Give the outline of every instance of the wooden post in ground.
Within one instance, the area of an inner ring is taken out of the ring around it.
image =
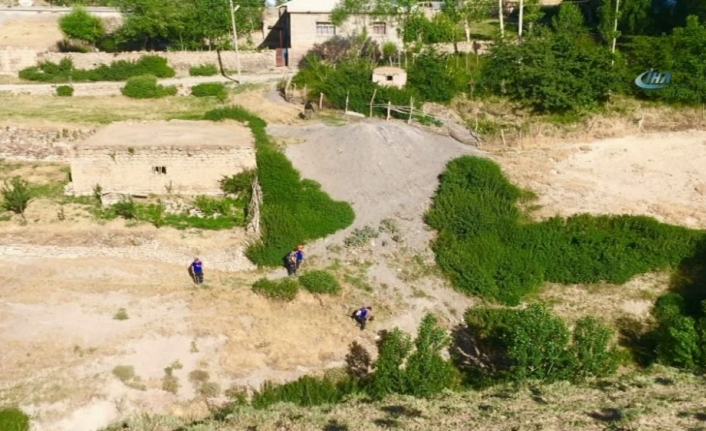
[[[345,114],[349,113],[348,112],[349,100],[349,91],[347,91],[346,101],[345,106]]]
[[[303,90],[303,99],[307,100],[308,98],[308,87],[305,83]]]
[[[408,124],[411,124],[412,119],[413,115],[413,98],[410,98],[410,111],[408,120]]]
[[[507,146],[504,133],[504,129],[501,129],[501,135],[502,141],[504,146]]]
[[[392,102],[388,101],[387,108],[387,114],[386,121],[388,121],[390,120],[391,112],[391,103]]]
[[[322,108],[323,98],[324,97],[323,93],[320,93],[319,104],[319,110],[323,109]]]
[[[369,114],[369,118],[373,116],[373,106],[377,90],[375,87],[373,95],[370,102]]]

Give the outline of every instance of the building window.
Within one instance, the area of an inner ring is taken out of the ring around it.
[[[164,166],[157,166],[153,167],[153,173],[158,174],[166,174],[167,172],[166,167]]]
[[[387,75],[386,78],[386,80],[392,82],[393,80],[393,76],[391,75]]]
[[[335,36],[336,32],[335,30],[335,26],[331,23],[327,22],[317,22],[316,25],[316,34],[318,35],[331,36]]]
[[[372,24],[372,34],[375,35],[386,35],[386,23],[382,22],[377,22]]]

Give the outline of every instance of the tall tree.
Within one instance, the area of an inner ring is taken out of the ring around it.
[[[465,32],[466,43],[469,43],[471,38],[470,29],[470,23],[480,21],[489,17],[495,4],[495,0],[446,0],[443,7],[443,12],[455,25],[455,29],[458,29],[462,24]],[[458,47],[456,42],[458,38],[454,36],[454,49],[458,53]]]

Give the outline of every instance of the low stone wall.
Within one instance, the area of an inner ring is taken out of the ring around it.
[[[36,65],[38,61],[38,55],[36,51],[28,48],[0,47],[0,75],[15,75],[22,69]]]
[[[109,64],[114,61],[123,60],[136,60],[145,55],[158,55],[164,57],[175,70],[179,76],[187,76],[190,67],[205,64],[219,65],[219,54],[215,51],[185,52],[148,52],[106,53],[62,53],[50,52],[38,53],[30,49],[0,48],[0,75],[17,75],[19,71],[27,67],[35,66],[42,61],[49,61],[57,63],[65,58],[71,58],[76,68],[87,69],[93,68],[101,64]],[[276,65],[275,51],[262,51],[260,52],[240,52],[239,56],[242,72],[258,72],[275,69]],[[237,67],[237,57],[234,51],[220,52],[220,61],[225,69],[235,71]]]
[[[16,161],[67,161],[73,157],[73,146],[95,133],[95,128],[74,128],[70,129],[54,127],[32,128],[22,127],[10,124],[6,125],[0,124],[0,158]]]

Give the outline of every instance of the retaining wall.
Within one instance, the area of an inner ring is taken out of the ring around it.
[[[167,59],[168,63],[173,67],[179,76],[187,76],[190,67],[205,64],[219,65],[219,54],[215,51],[183,52],[150,52],[144,51],[121,53],[65,53],[47,52],[39,53],[31,49],[11,48],[0,48],[0,75],[17,75],[19,71],[27,67],[35,66],[42,61],[49,61],[57,63],[64,58],[71,58],[76,68],[87,69],[93,68],[101,64],[109,64],[114,61],[123,60],[136,60],[145,55],[158,55]],[[258,72],[276,69],[276,63],[275,50],[255,52],[240,52],[239,56],[242,72]],[[237,58],[234,51],[221,51],[220,60],[226,70],[235,71],[237,67]]]

